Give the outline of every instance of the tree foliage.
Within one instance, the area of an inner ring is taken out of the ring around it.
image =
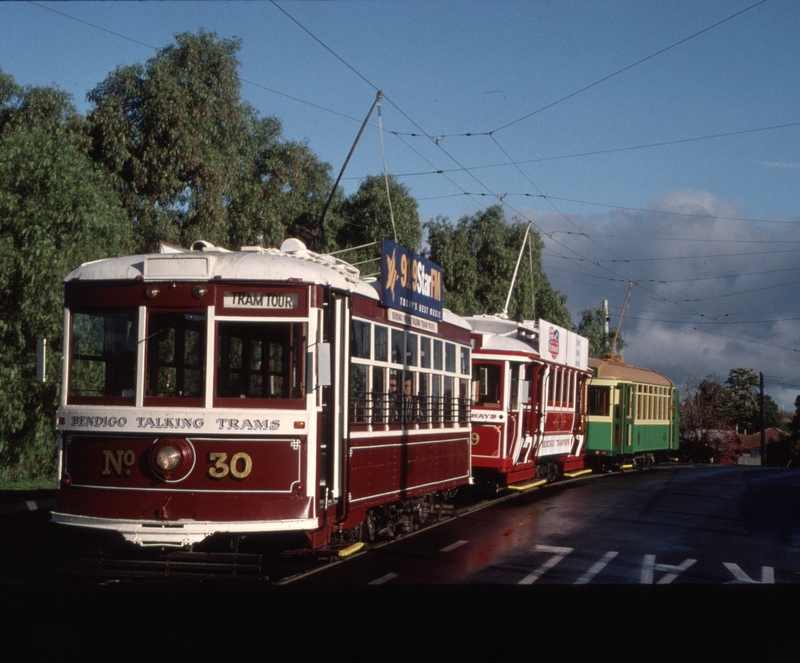
[[[49,88],[20,88],[11,77],[0,72],[0,267],[0,460],[0,472],[7,473],[15,466],[21,477],[53,472],[56,446],[53,423],[58,397],[56,385],[60,375],[59,349],[62,330],[62,278],[82,262],[131,251],[130,228],[107,175],[94,166],[86,151],[85,125],[65,92]],[[55,381],[41,386],[35,382],[37,339],[48,338],[51,351],[47,374]]]
[[[728,407],[727,420],[729,425],[741,432],[752,432],[760,429],[760,409],[758,391],[759,377],[753,369],[739,367],[730,370],[726,383],[728,390]]]
[[[429,246],[427,257],[444,268],[445,306],[462,315],[490,314],[503,312],[527,225],[519,220],[507,224],[501,205],[496,205],[470,216],[462,217],[453,227],[447,219],[440,217],[425,224]],[[542,318],[568,329],[572,328],[571,318],[565,305],[566,297],[553,290],[542,270],[541,253],[544,244],[538,234],[530,231],[531,250],[525,250],[507,313],[511,320]]]
[[[589,340],[589,357],[600,358],[612,354],[611,347],[614,341],[615,330],[611,330],[607,338],[604,333],[605,311],[601,308],[582,310],[580,320],[573,330]],[[617,336],[614,353],[621,351],[627,344],[621,336]]]
[[[282,140],[280,122],[274,118],[261,118],[250,105],[241,101],[236,54],[241,46],[239,40],[219,39],[214,33],[176,34],[175,43],[161,50],[148,63],[119,67],[88,95],[95,108],[89,113],[94,157],[117,176],[119,194],[136,230],[139,250],[154,250],[160,240],[187,245],[200,238],[223,245],[236,246],[261,241],[264,245],[279,244],[290,225],[313,232],[330,188],[329,166],[319,161],[305,144]]]
[[[701,380],[693,377],[689,379],[684,387],[680,416],[681,438],[692,439],[707,443],[712,441],[716,431],[730,429],[726,419],[728,403],[728,391],[719,381],[718,377],[712,374],[707,376]]]

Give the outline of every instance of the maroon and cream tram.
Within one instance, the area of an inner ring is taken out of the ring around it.
[[[475,482],[491,490],[499,488],[527,488],[583,469],[585,453],[584,391],[587,379],[591,376],[588,366],[588,341],[579,335],[545,321],[518,323],[499,316],[478,316],[467,319],[473,329],[472,460]]]
[[[435,266],[384,240],[383,283],[364,281],[355,267],[333,257],[312,253],[299,240],[287,240],[279,250],[250,247],[234,253],[199,241],[191,249],[109,259],[82,265],[65,279],[63,388],[57,426],[60,435],[59,484],[53,521],[117,532],[128,541],[147,546],[191,546],[214,533],[305,532],[313,549],[325,546],[342,531],[351,538],[413,527],[434,508],[434,502],[470,481],[470,325],[442,307],[441,274]]]

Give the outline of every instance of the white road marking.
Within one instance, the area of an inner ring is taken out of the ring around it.
[[[464,540],[460,540],[446,547],[441,549],[440,552],[450,552],[463,545],[469,542]]]
[[[553,553],[553,556],[546,561],[541,567],[521,580],[518,584],[524,585],[533,584],[538,578],[556,565],[567,555],[574,550],[571,548],[536,545],[536,551]]]
[[[655,571],[666,572],[666,575],[661,578],[657,584],[669,584],[681,573],[694,564],[698,560],[692,559],[687,559],[679,566],[660,564],[655,563],[656,555],[645,555],[641,575],[641,584],[653,584],[654,576]]]
[[[751,579],[737,564],[724,562],[723,565],[731,572],[735,579],[731,584],[736,583],[742,583],[759,584],[759,581]],[[762,566],[762,575],[760,583],[763,584],[774,584],[774,567]]]
[[[609,551],[573,584],[587,584],[599,573],[606,567],[608,563],[618,555],[618,551]]]
[[[399,576],[397,573],[391,572],[366,584],[373,585],[378,585],[383,584]]]

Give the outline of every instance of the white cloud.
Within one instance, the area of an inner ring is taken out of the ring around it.
[[[616,326],[629,281],[634,283],[621,332],[629,346],[624,350],[627,361],[659,370],[682,386],[689,375],[704,377],[715,372],[723,381],[732,368],[745,367],[764,372],[768,392],[781,407],[794,410],[794,398],[800,391],[800,320],[780,320],[800,316],[800,224],[772,223],[749,219],[742,203],[723,200],[706,191],[668,191],[652,198],[647,211],[615,209],[599,214],[530,213],[538,227],[553,234],[546,241],[544,266],[553,286],[568,296],[567,304],[575,321],[583,309],[601,306],[603,298],[610,301],[612,326]]]

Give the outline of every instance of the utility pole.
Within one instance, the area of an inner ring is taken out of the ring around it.
[[[760,394],[760,427],[761,431],[760,438],[761,460],[761,464],[763,467],[766,463],[766,442],[765,419],[765,407],[764,384],[764,377],[763,372],[759,372]]]

